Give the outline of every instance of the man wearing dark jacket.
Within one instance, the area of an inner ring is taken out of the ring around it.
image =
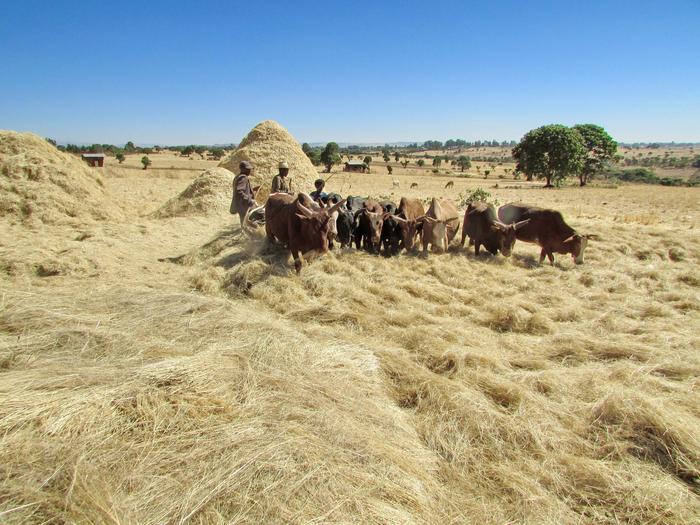
[[[239,165],[240,174],[235,177],[233,181],[233,197],[230,209],[230,214],[238,213],[242,225],[246,214],[249,209],[256,205],[252,188],[249,180],[249,176],[253,169],[252,163],[245,161],[241,161]]]

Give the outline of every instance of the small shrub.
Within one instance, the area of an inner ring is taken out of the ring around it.
[[[484,202],[492,204],[497,207],[500,203],[497,199],[492,199],[492,195],[487,191],[481,188],[477,188],[473,190],[468,190],[458,195],[458,202],[460,206],[466,206],[472,203],[477,202]]]

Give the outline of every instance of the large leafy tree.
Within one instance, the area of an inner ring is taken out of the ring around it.
[[[512,153],[517,163],[516,168],[527,176],[528,181],[534,177],[544,178],[546,182],[545,187],[553,187],[553,183],[558,185],[567,177],[574,174],[578,175],[583,168],[586,158],[587,151],[582,135],[577,131],[564,125],[546,125],[530,131],[523,137],[518,145],[513,149]]]
[[[321,162],[326,168],[326,172],[330,173],[333,165],[340,163],[341,157],[339,151],[339,147],[337,143],[333,142],[329,142],[321,153],[320,158]]]
[[[462,155],[457,158],[456,162],[460,169],[463,173],[465,169],[469,169],[471,166],[471,162],[470,157]]]
[[[617,152],[617,142],[600,126],[593,124],[580,124],[573,127],[582,136],[587,151],[587,155],[579,175],[580,186],[585,186],[595,173],[599,172],[604,168],[606,164],[613,160]]]

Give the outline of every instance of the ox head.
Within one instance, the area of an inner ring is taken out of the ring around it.
[[[354,221],[354,215],[349,211],[344,209],[338,210],[338,216],[336,221],[337,237],[341,244],[341,247],[348,246],[351,244]]]
[[[370,238],[372,245],[379,247],[381,239],[381,235],[383,223],[386,214],[382,212],[372,212],[365,208],[360,212],[365,216],[370,232]]]
[[[567,252],[571,253],[572,257],[576,265],[584,263],[584,252],[587,245],[588,239],[594,237],[590,235],[583,235],[576,233],[570,237],[563,241],[563,243]]]
[[[419,231],[419,227],[424,219],[424,216],[413,219],[407,219],[400,216],[394,216],[394,220],[396,220],[400,229],[403,246],[405,249],[410,251],[413,247],[415,243],[415,239]]]
[[[336,219],[338,211],[344,202],[344,200],[328,208],[324,208],[312,210],[297,201],[296,204],[296,217],[300,220],[302,237],[309,246],[309,251],[313,250],[328,251],[328,247],[329,239],[332,239],[336,226]]]
[[[512,254],[512,250],[516,240],[516,231],[530,222],[530,218],[526,220],[507,225],[499,221],[493,223],[491,227],[494,232],[496,233],[498,242],[498,248],[503,256],[508,257]]]
[[[423,241],[424,245],[429,244],[433,245],[433,250],[442,251],[447,251],[447,223],[455,220],[455,217],[447,219],[436,219],[426,215],[421,218],[421,223],[423,226]]]

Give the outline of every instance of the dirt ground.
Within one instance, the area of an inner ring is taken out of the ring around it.
[[[481,186],[502,204],[517,201],[555,208],[581,233],[594,233],[582,267],[560,254],[554,266],[537,266],[538,247],[517,242],[512,258],[476,256],[456,245],[445,255],[403,254],[393,259],[338,249],[305,266],[298,277],[284,251],[271,252],[241,236],[234,216],[153,218],[150,214],[216,161],[152,154],[153,167],[142,171],[139,156],[129,156],[122,166],[110,158],[103,171],[106,191],[124,212],[124,220],[33,226],[0,222],[0,518],[7,523],[77,522],[82,523],[684,523],[700,523],[700,189],[635,186],[541,189],[542,183],[435,175],[426,170],[397,168],[390,177],[379,162],[371,174],[332,173],[327,191],[387,198],[444,196],[458,200],[460,194]]]

